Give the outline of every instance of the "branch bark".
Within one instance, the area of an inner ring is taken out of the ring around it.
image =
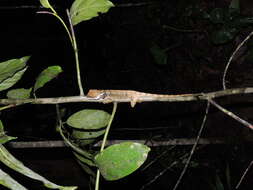
[[[81,96],[72,96],[68,97],[59,97],[47,98],[15,99],[0,99],[0,105],[18,105],[30,103],[31,104],[60,104],[65,103],[86,102],[106,103],[117,102],[130,102],[131,104],[132,99],[128,97],[110,97],[110,101],[104,97],[102,96],[97,97]],[[140,97],[138,100],[139,104],[141,102],[155,102],[159,101],[170,102],[196,101],[203,100],[207,100],[220,97],[241,94],[249,94],[253,93],[253,87],[250,87],[246,88],[239,88],[223,90],[212,92],[206,93],[186,94],[188,95],[183,94],[179,95],[172,95],[167,98],[160,98],[155,95],[154,93],[154,97],[150,96],[148,98],[146,97]],[[124,92],[124,89],[120,91]]]

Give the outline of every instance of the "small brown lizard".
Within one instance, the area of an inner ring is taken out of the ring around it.
[[[137,102],[146,101],[168,101],[174,99],[178,99],[178,101],[196,99],[198,95],[194,94],[190,94],[174,95],[169,95],[155,94],[140,92],[132,90],[102,90],[92,89],[88,91],[87,97],[96,98],[100,98],[105,100],[105,103],[116,102],[130,102],[131,104],[131,108],[135,106]]]

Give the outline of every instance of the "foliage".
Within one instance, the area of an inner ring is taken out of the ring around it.
[[[240,14],[240,10],[239,3],[238,1],[232,1],[229,7],[225,8],[215,8],[209,11],[204,11],[200,9],[197,11],[192,9],[192,15],[193,17],[193,13],[197,14],[199,19],[204,19],[210,22],[208,23],[213,26],[210,30],[211,34],[211,39],[213,43],[219,45],[227,43],[232,41],[239,33],[243,29],[247,27],[250,27],[253,23],[253,17],[251,17],[245,16]]]
[[[94,179],[95,175],[93,168],[96,167],[100,170],[103,176],[108,180],[115,180],[123,177],[133,172],[141,166],[145,160],[150,149],[144,145],[130,142],[112,146],[104,150],[105,143],[113,117],[116,111],[111,115],[104,111],[100,110],[94,110],[86,109],[75,113],[70,116],[65,123],[62,123],[59,115],[59,131],[65,142],[73,149],[73,153],[83,169]],[[77,77],[81,97],[83,94],[79,65],[79,61],[76,41],[73,27],[83,21],[89,20],[100,15],[98,13],[106,13],[110,8],[114,6],[109,0],[75,0],[72,5],[69,12],[70,26],[68,27],[62,18],[58,14],[48,0],[40,0],[41,5],[50,11],[42,11],[38,13],[50,14],[56,17],[62,24],[67,32],[75,54]],[[0,119],[0,161],[10,168],[32,179],[41,181],[45,187],[52,189],[73,190],[78,187],[72,186],[61,186],[51,182],[28,168],[11,154],[8,151],[2,144],[17,138],[6,135]],[[26,63],[31,56],[26,56],[21,58],[8,60],[0,63],[0,91],[7,90],[19,81],[27,69]],[[58,76],[63,71],[60,66],[56,65],[45,68],[37,77],[33,86],[27,89],[23,88],[12,89],[7,92],[7,98],[23,100],[30,98],[32,91],[35,98],[35,92],[49,82]],[[0,169],[0,184],[14,190],[27,190],[24,187],[3,171]],[[101,135],[104,135],[104,138],[100,153],[90,149],[86,149],[86,147],[96,142]],[[113,164],[108,163],[108,160],[114,160]],[[108,166],[112,170],[107,170]],[[6,109],[3,106],[1,110]],[[99,176],[96,177],[98,182]],[[66,139],[66,134],[69,138]],[[113,175],[117,176],[115,179]]]

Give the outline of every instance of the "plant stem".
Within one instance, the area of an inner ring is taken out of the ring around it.
[[[64,22],[61,18],[57,13],[58,12],[53,11],[55,12],[43,11],[39,11],[36,13],[43,14],[49,14],[55,16],[62,24],[68,34],[70,40],[73,47],[73,40],[70,32],[68,28]]]
[[[78,84],[80,93],[80,96],[84,96],[84,94],[82,84],[80,71],[79,58],[77,45],[76,41],[75,34],[73,26],[70,15],[68,8],[67,11],[67,15],[69,20],[71,32],[72,40],[72,44],[75,56],[76,65],[77,79]]]
[[[79,61],[78,50],[76,41],[75,34],[73,26],[71,19],[70,14],[67,8],[67,14],[69,21],[71,30],[69,30],[65,23],[62,19],[57,13],[54,9],[51,8],[51,11],[53,12],[45,11],[39,11],[36,13],[49,14],[50,14],[54,16],[61,22],[65,29],[68,34],[70,41],[72,45],[73,50],[74,50],[76,66],[77,78],[78,85],[80,93],[80,96],[84,96],[84,94],[82,84],[80,70]]]
[[[101,153],[104,149],[105,145],[109,132],[111,125],[117,109],[117,104],[115,101],[113,105],[113,110],[108,124],[106,128],[106,129],[103,139],[100,150]],[[95,186],[95,190],[99,190],[99,186],[100,172],[98,168],[97,170],[96,181]]]
[[[0,107],[0,111],[2,111],[9,108],[18,106],[19,105],[21,104],[11,104],[9,105],[5,105],[7,106]]]

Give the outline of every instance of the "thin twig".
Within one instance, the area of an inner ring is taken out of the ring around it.
[[[115,4],[115,7],[123,8],[134,7],[146,6],[154,4],[156,4],[159,2],[155,1],[153,2],[148,2],[132,3],[125,3]],[[23,5],[19,6],[2,6],[1,5],[0,10],[4,10],[19,9],[41,9],[45,8],[43,6],[35,5]],[[54,6],[54,8],[58,9],[62,7],[60,7]]]
[[[75,56],[76,68],[77,81],[79,89],[80,95],[80,96],[84,96],[84,92],[83,90],[81,77],[80,70],[79,58],[77,45],[76,40],[75,33],[69,10],[68,9],[66,10],[70,26],[71,33],[72,39],[72,43]]]
[[[237,184],[235,189],[238,189],[242,182],[249,170],[252,166],[253,164],[253,159],[246,169],[239,181],[238,184]]]
[[[102,143],[100,148],[100,152],[102,152],[104,150],[107,139],[110,129],[112,122],[114,118],[115,114],[117,110],[117,103],[114,103],[113,105],[113,109],[110,119],[106,128]],[[95,190],[99,190],[99,185],[100,175],[100,171],[98,167],[96,175]]]
[[[245,120],[241,119],[240,117],[224,108],[219,105],[214,101],[210,99],[211,100],[208,100],[210,103],[223,112],[237,121],[247,127],[253,130],[253,125]]]
[[[229,65],[230,67],[231,62],[233,59],[235,55],[244,44],[250,39],[253,34],[253,30],[237,47],[236,49],[232,54],[229,59],[228,63],[227,63],[225,68],[224,70],[222,82],[224,91],[226,88],[226,77],[228,69]]]
[[[210,104],[208,100],[207,104],[204,117],[199,131],[196,139],[195,143],[192,148],[189,156],[183,169],[183,170],[180,175],[173,189],[174,190],[176,190],[180,183],[185,173],[188,168],[192,157],[195,151],[199,141],[200,137],[202,134],[206,121],[209,110]]]
[[[160,177],[170,169],[174,166],[180,162],[178,161],[180,161],[186,158],[189,154],[185,154],[182,156],[177,160],[172,163],[167,167],[165,168],[151,180],[150,180],[140,188],[140,190],[144,190],[144,189],[152,184]],[[205,146],[200,146],[202,147],[197,147],[196,150],[201,148]]]
[[[167,149],[161,153],[146,165],[141,169],[142,172],[158,161],[158,160],[168,153],[170,151],[176,147],[175,145],[169,148],[165,148]]]
[[[38,9],[45,8],[43,6],[29,5],[23,5],[19,6],[2,6],[1,5],[0,10],[4,10],[19,9]]]

